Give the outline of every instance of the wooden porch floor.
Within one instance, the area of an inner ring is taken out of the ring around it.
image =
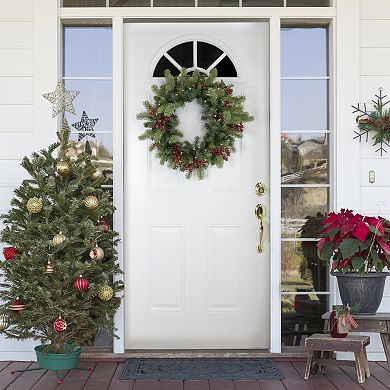
[[[58,385],[53,373],[48,373],[43,370],[11,375],[11,371],[21,369],[36,367],[35,363],[27,362],[0,362],[0,389],[19,390],[50,390],[54,389],[63,390],[149,390],[311,390],[332,390],[336,389],[347,390],[381,390],[390,389],[390,369],[385,362],[370,362],[371,376],[364,384],[359,385],[356,380],[356,376],[353,367],[328,367],[326,375],[318,374],[307,381],[302,378],[305,364],[304,360],[286,361],[277,361],[277,364],[286,377],[283,381],[144,381],[120,381],[118,378],[123,366],[122,362],[109,362],[80,360],[80,367],[92,368],[91,372],[74,370],[64,374],[63,384]]]

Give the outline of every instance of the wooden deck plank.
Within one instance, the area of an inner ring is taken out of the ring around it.
[[[109,388],[108,386],[108,390],[132,390],[134,385],[134,381],[132,380],[120,380],[119,377],[123,369],[124,365],[124,363],[119,363],[113,376]]]
[[[241,381],[234,381],[235,390],[260,390],[258,383],[255,381],[243,380],[239,380]]]
[[[159,385],[158,389],[161,390],[183,390],[183,381],[173,380],[166,380],[162,381],[159,381]]]
[[[46,374],[46,370],[41,369],[43,370],[29,371],[28,371],[21,373],[15,381],[10,384],[7,388],[7,390],[24,390],[29,389],[35,385],[39,380],[42,376]],[[29,366],[30,369],[38,368],[38,364],[34,363]]]
[[[369,366],[372,377],[373,376],[383,384],[387,386],[390,390],[390,372],[386,369],[376,362],[369,362]]]
[[[323,390],[333,390],[337,389],[326,377],[326,375],[317,374],[312,376],[306,382],[309,386],[311,388],[314,390],[320,389]],[[303,378],[304,378],[304,374],[306,363],[304,362],[292,362],[292,363],[294,367],[298,372],[301,376]]]
[[[184,384],[184,390],[209,390],[209,385],[208,381],[204,380],[199,381],[193,380],[189,381],[185,381]]]
[[[53,371],[47,371],[31,389],[32,390],[53,390],[57,389],[58,385],[57,383],[57,379]],[[61,378],[63,378],[67,375],[68,371],[61,371],[60,374]]]
[[[88,379],[84,387],[83,386],[83,390],[94,390],[96,389],[103,390],[107,389],[114,374],[117,368],[117,364],[109,363],[97,363],[97,364]]]
[[[31,364],[31,362],[13,362],[10,364],[4,369],[0,372],[0,389],[5,389],[8,385],[16,380],[21,374],[22,373],[19,373],[11,374],[11,371],[16,370],[20,370],[28,368]]]
[[[370,378],[367,378],[365,382],[359,385],[364,389],[369,390],[387,390],[389,389],[385,386],[373,376],[371,374]],[[350,377],[352,381],[356,382],[357,380],[357,376],[356,371],[354,367],[341,367],[342,370]],[[390,376],[389,374],[389,378],[390,380]]]
[[[10,363],[11,365],[11,362],[9,361],[0,361],[0,371],[1,371],[6,368]]]
[[[158,390],[158,381],[146,381],[136,380],[134,384],[133,390]]]
[[[284,390],[286,389],[282,382],[283,381],[278,380],[278,381],[271,380],[273,381],[264,380],[262,381],[257,381],[258,384],[261,390]]]
[[[306,382],[296,370],[293,365],[289,362],[278,362],[278,366],[284,375],[285,379],[281,381],[287,390],[306,390],[310,389],[309,385]]]
[[[91,371],[85,370],[70,370],[63,379],[60,390],[81,390],[91,375]],[[80,362],[78,367],[83,368],[90,368],[94,369],[96,364],[94,363],[84,361]]]
[[[226,381],[212,380],[214,381],[209,381],[209,386],[210,390],[233,390],[235,389],[233,381]]]
[[[342,389],[355,390],[361,390],[361,388],[358,384],[357,381],[357,377],[355,382],[339,368],[333,366],[329,366],[326,370],[326,374],[325,374],[328,380],[335,386],[339,389],[344,390]]]
[[[377,363],[387,370],[390,371],[390,368],[387,362],[383,361],[379,361],[381,362],[377,362]]]

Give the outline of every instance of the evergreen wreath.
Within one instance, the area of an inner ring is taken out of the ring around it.
[[[186,177],[190,178],[193,172],[196,171],[198,178],[203,179],[207,167],[214,164],[220,169],[228,160],[231,152],[235,152],[235,138],[242,138],[244,129],[243,123],[253,120],[253,117],[243,110],[244,96],[234,96],[232,85],[227,85],[222,81],[217,81],[217,70],[213,69],[208,76],[196,70],[190,75],[184,68],[178,76],[173,76],[169,70],[165,70],[165,82],[160,86],[153,85],[152,90],[154,94],[153,103],[145,100],[144,104],[146,111],[137,115],[137,119],[144,121],[145,132],[138,139],[143,140],[151,139],[150,151],[156,150],[156,157],[160,159],[161,164],[186,173]],[[201,105],[202,113],[201,119],[205,122],[206,134],[201,138],[197,136],[192,143],[187,140],[183,140],[183,134],[179,128],[179,121],[176,111],[190,101],[196,101]]]
[[[354,110],[353,113],[358,113],[356,120],[359,132],[355,131],[356,136],[353,139],[359,138],[360,143],[364,135],[366,138],[366,143],[368,140],[369,132],[373,132],[373,145],[380,145],[376,152],[380,152],[381,156],[385,153],[387,153],[386,147],[390,147],[390,109],[384,107],[390,102],[390,100],[385,101],[387,95],[382,95],[383,88],[379,88],[379,94],[375,94],[376,100],[372,100],[374,107],[373,111],[368,111],[366,103],[364,103],[362,108],[359,103],[355,106],[351,106]]]

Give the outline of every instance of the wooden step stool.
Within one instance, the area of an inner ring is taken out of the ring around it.
[[[370,336],[348,336],[345,338],[333,338],[327,334],[315,334],[305,339],[305,345],[309,353],[305,371],[305,379],[309,379],[310,375],[314,375],[319,371],[324,374],[326,367],[331,365],[338,366],[344,365],[347,366],[355,366],[357,374],[358,382],[362,383],[370,376],[370,372],[367,359],[366,346],[370,344]],[[353,352],[355,355],[355,362],[351,361],[335,360],[334,352]]]

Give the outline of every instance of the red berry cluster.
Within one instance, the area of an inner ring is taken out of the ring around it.
[[[192,172],[193,170],[193,165],[192,163],[188,163],[185,168],[186,171]]]
[[[235,130],[239,132],[243,132],[244,128],[244,126],[242,122],[238,123],[232,124],[229,126],[235,129]]]
[[[172,150],[172,157],[175,164],[180,164],[181,162],[181,151],[179,147],[174,147]]]
[[[213,155],[217,156],[221,156],[226,161],[228,161],[230,154],[230,150],[227,148],[216,148],[211,150],[213,154]]]
[[[207,160],[197,159],[195,159],[195,167],[198,168],[206,167],[207,165]]]
[[[170,122],[170,118],[169,116],[161,115],[159,116],[158,116],[155,124],[155,128],[161,131],[165,130],[166,125]]]

